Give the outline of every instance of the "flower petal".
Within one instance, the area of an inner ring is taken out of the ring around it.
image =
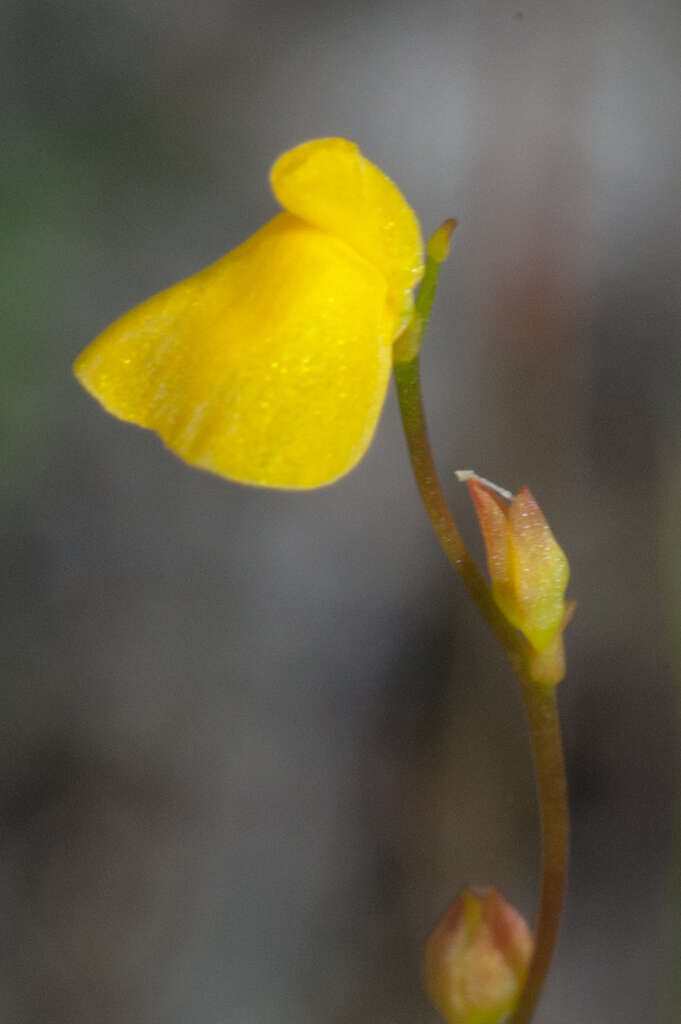
[[[270,180],[275,195],[284,208],[346,242],[383,272],[388,282],[390,299],[400,317],[411,299],[411,293],[423,275],[423,244],[418,220],[401,192],[381,170],[363,157],[356,144],[341,138],[327,138],[307,142],[283,154],[275,163],[270,173]]]
[[[80,381],[112,414],[157,431],[168,446],[186,461],[241,482],[288,488],[307,488],[329,483],[352,468],[370,444],[385,395],[390,369],[392,343],[400,318],[388,301],[384,273],[360,255],[359,250],[286,212],[269,222],[249,240],[205,270],[144,302],[105,330],[79,357],[74,369]]]

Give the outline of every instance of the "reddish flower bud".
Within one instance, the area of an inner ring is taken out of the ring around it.
[[[449,1024],[496,1024],[512,1010],[523,985],[533,950],[533,940],[524,918],[493,888],[470,887],[463,890],[441,919],[427,941],[424,956],[424,979],[426,990],[432,1002]]]
[[[562,633],[574,610],[574,602],[565,602],[565,591],[569,578],[569,566],[566,556],[556,541],[542,512],[528,488],[524,487],[514,497],[467,470],[458,475],[467,482],[477,513],[485,543],[493,594],[497,604],[511,624],[523,633],[532,648],[530,668],[535,682],[555,685],[565,673]]]

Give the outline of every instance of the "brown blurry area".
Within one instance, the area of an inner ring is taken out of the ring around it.
[[[0,1021],[34,1024],[175,1024],[435,1021],[419,985],[419,949],[442,908],[466,882],[493,884],[531,917],[537,889],[537,823],[526,737],[513,679],[439,553],[415,494],[391,394],[371,453],[353,474],[333,487],[301,496],[243,489],[186,468],[149,435],[106,417],[70,378],[70,362],[91,337],[126,308],[216,258],[273,215],[266,171],[279,151],[312,136],[339,134],[353,139],[403,187],[428,233],[447,215],[460,218],[424,352],[424,383],[436,457],[456,514],[480,555],[475,523],[453,470],[471,466],[509,488],[530,485],[571,559],[578,612],[567,636],[569,675],[561,690],[574,817],[571,885],[561,945],[537,1023],[677,1021],[681,845],[673,836],[678,792],[681,479],[681,309],[679,61],[681,10],[676,3],[556,2],[291,3],[7,0],[0,10],[0,55],[3,67],[0,274],[0,558]]]

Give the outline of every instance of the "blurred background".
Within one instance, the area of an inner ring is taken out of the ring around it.
[[[330,488],[299,495],[241,488],[183,466],[154,436],[106,416],[70,377],[70,362],[92,337],[127,308],[219,257],[275,214],[266,174],[277,153],[307,138],[338,134],[352,139],[401,186],[429,234],[447,215],[460,218],[424,352],[424,386],[436,459],[456,514],[479,557],[478,530],[454,469],[471,466],[512,490],[529,483],[571,559],[577,614],[567,634],[569,673],[561,691],[574,820],[571,882],[559,951],[537,1024],[677,1022],[681,1000],[681,859],[677,699],[681,668],[681,245],[680,5],[674,0],[335,2],[328,0],[133,0],[4,0],[1,8],[0,483],[0,1021],[40,1024],[435,1023],[419,982],[419,950],[442,908],[466,882],[494,883],[531,918],[536,910],[539,834],[527,738],[514,679],[435,543],[412,482],[392,391],[371,452],[351,475]]]

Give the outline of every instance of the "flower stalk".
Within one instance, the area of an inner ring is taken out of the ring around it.
[[[428,255],[423,281],[417,296],[411,321],[393,347],[393,370],[404,432],[414,476],[426,511],[443,550],[477,606],[514,665],[521,671],[525,662],[523,638],[508,622],[498,607],[490,589],[469,552],[452,515],[440,483],[431,450],[422,396],[420,369],[420,345],[429,317],[442,263],[447,256],[449,239],[457,221],[449,220],[436,232],[428,246]]]
[[[402,422],[413,473],[426,511],[443,550],[510,660],[520,684],[529,728],[541,816],[542,868],[541,892],[534,951],[526,981],[509,1024],[527,1024],[531,1021],[549,969],[558,932],[565,888],[568,856],[569,822],[566,779],[555,686],[537,682],[533,669],[537,652],[500,609],[493,593],[470,555],[443,493],[430,447],[421,389],[419,350],[434,296],[440,267],[448,252],[448,241],[456,222],[446,222],[431,239],[423,282],[416,299],[412,321],[393,347],[393,367]]]
[[[535,949],[526,981],[509,1024],[527,1024],[531,1021],[549,970],[557,937],[564,898],[568,861],[569,837],[569,812],[565,768],[557,700],[557,687],[532,684],[526,684],[521,687],[529,728],[541,816],[542,844],[542,872],[540,904],[535,939]]]

